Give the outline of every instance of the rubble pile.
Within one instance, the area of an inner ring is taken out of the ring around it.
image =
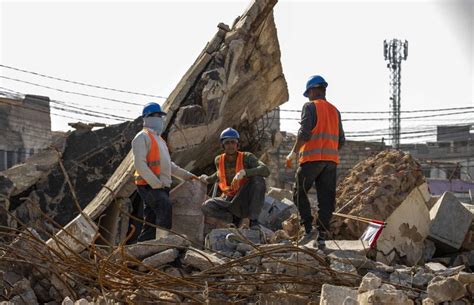
[[[260,230],[227,228],[214,231],[211,244],[203,248],[185,236],[171,233],[158,239],[131,245],[106,246],[83,244],[83,250],[77,251],[59,240],[57,249],[47,245],[34,230],[26,230],[10,244],[0,246],[0,301],[8,301],[12,304],[133,304],[143,303],[166,304],[170,302],[184,303],[188,302],[218,304],[242,303],[281,304],[281,299],[287,300],[289,304],[390,304],[438,304],[442,302],[452,302],[444,304],[472,304],[474,289],[474,276],[464,264],[449,268],[440,263],[433,262],[411,267],[396,264],[391,266],[367,258],[366,246],[359,241],[328,241],[326,250],[318,250],[310,244],[302,246],[288,240],[275,244],[267,244]],[[463,257],[474,258],[474,253],[468,252]],[[233,239],[229,243],[229,234]]]
[[[424,176],[420,164],[409,155],[401,151],[393,150],[386,150],[376,155],[358,163],[339,184],[337,188],[337,194],[336,211],[346,214],[380,220],[386,220],[404,200],[414,188],[424,183]],[[339,239],[358,239],[362,234],[366,228],[366,224],[341,218],[335,218],[332,227],[335,236]]]

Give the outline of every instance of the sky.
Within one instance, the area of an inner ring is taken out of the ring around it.
[[[282,106],[281,130],[297,132],[299,113],[286,110],[299,110],[307,100],[302,96],[307,78],[315,73],[324,76],[328,82],[327,99],[340,109],[348,139],[379,141],[389,126],[388,113],[376,114],[355,114],[346,112],[389,111],[389,73],[383,55],[383,40],[396,38],[408,40],[408,59],[402,63],[401,107],[403,111],[474,107],[474,0],[358,1],[354,0],[300,1],[280,0],[274,8],[274,12],[282,56],[283,72],[288,83],[289,101]],[[119,117],[134,118],[140,115],[142,105],[151,101],[162,103],[170,93],[207,43],[217,31],[217,23],[222,22],[230,25],[249,5],[249,1],[81,1],[0,1],[0,64],[69,80],[106,87],[149,94],[155,97],[126,94],[62,82],[0,67],[0,89],[47,96],[57,101]],[[438,124],[458,124],[474,122],[474,108],[443,112],[402,113],[402,143],[434,140],[433,127]],[[52,109],[52,130],[68,130],[68,121],[89,120],[116,124],[117,120],[85,117]],[[61,92],[7,79],[12,78],[58,89],[123,101],[138,105],[133,105]],[[441,113],[459,113],[454,115],[408,119],[414,116],[425,116]],[[352,121],[352,119],[382,118],[375,121]]]

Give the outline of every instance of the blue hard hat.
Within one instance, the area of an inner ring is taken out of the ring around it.
[[[228,128],[224,130],[223,130],[220,136],[220,140],[221,142],[226,139],[237,139],[237,141],[240,137],[238,131],[232,128]]]
[[[159,104],[152,102],[147,104],[146,104],[143,109],[142,116],[144,118],[154,113],[159,113],[163,115],[166,115],[166,113],[161,110],[161,106]]]
[[[324,78],[318,75],[313,75],[315,76],[311,76],[307,82],[305,92],[302,94],[306,97],[308,97],[308,91],[310,88],[317,87],[321,86],[325,88],[329,85],[328,84],[324,79]]]

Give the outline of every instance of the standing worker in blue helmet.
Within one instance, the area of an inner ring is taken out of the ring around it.
[[[345,142],[345,138],[340,113],[337,108],[326,100],[326,89],[328,85],[322,76],[311,76],[306,85],[306,91],[302,94],[310,100],[304,104],[301,116],[300,127],[295,144],[286,159],[287,167],[292,167],[293,162],[300,162],[296,174],[296,181],[293,196],[294,201],[299,210],[301,221],[305,229],[305,234],[300,241],[301,245],[317,240],[317,246],[322,249],[325,245],[326,235],[329,229],[330,223],[335,206],[336,190],[336,171],[339,160],[339,151]],[[307,193],[314,184],[316,188],[319,208],[316,230],[312,225],[313,219]]]
[[[242,152],[238,150],[240,136],[236,129],[231,128],[227,128],[220,134],[220,141],[224,149],[224,153],[219,155],[215,158],[215,164],[217,171],[211,176],[203,175],[198,178],[205,184],[219,182],[219,187],[223,195],[219,198],[212,198],[203,203],[202,208],[204,215],[217,218],[227,223],[233,223],[238,227],[243,218],[249,218],[251,228],[258,228],[258,218],[264,203],[266,188],[264,177],[269,176],[270,172],[266,165],[249,152]]]
[[[183,180],[189,180],[196,177],[194,175],[178,166],[171,161],[170,155],[166,143],[161,136],[163,130],[166,113],[162,111],[160,105],[156,103],[149,103],[144,106],[142,115],[143,119],[143,128],[135,137],[132,142],[132,149],[135,169],[134,180],[137,187],[137,191],[144,203],[144,220],[149,223],[156,225],[165,229],[171,229],[172,225],[172,208],[169,196],[172,175]],[[144,241],[156,238],[156,228],[145,223],[142,227],[142,231],[138,237],[138,241]],[[161,234],[166,234],[164,230],[159,232]]]

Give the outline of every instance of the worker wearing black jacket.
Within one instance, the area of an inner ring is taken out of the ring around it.
[[[339,150],[345,142],[345,138],[340,113],[336,107],[326,100],[326,91],[327,83],[321,76],[315,75],[308,80],[304,94],[310,101],[303,106],[301,118],[301,126],[298,132],[297,139],[290,153],[287,157],[287,167],[298,157],[299,165],[296,174],[296,181],[294,189],[293,199],[299,210],[301,221],[305,228],[305,234],[299,243],[304,244],[318,239],[318,247],[324,247],[326,235],[335,206],[336,184],[336,171],[339,160]],[[317,230],[313,228],[312,223],[313,219],[307,193],[314,184],[316,188],[319,208],[317,224]]]

